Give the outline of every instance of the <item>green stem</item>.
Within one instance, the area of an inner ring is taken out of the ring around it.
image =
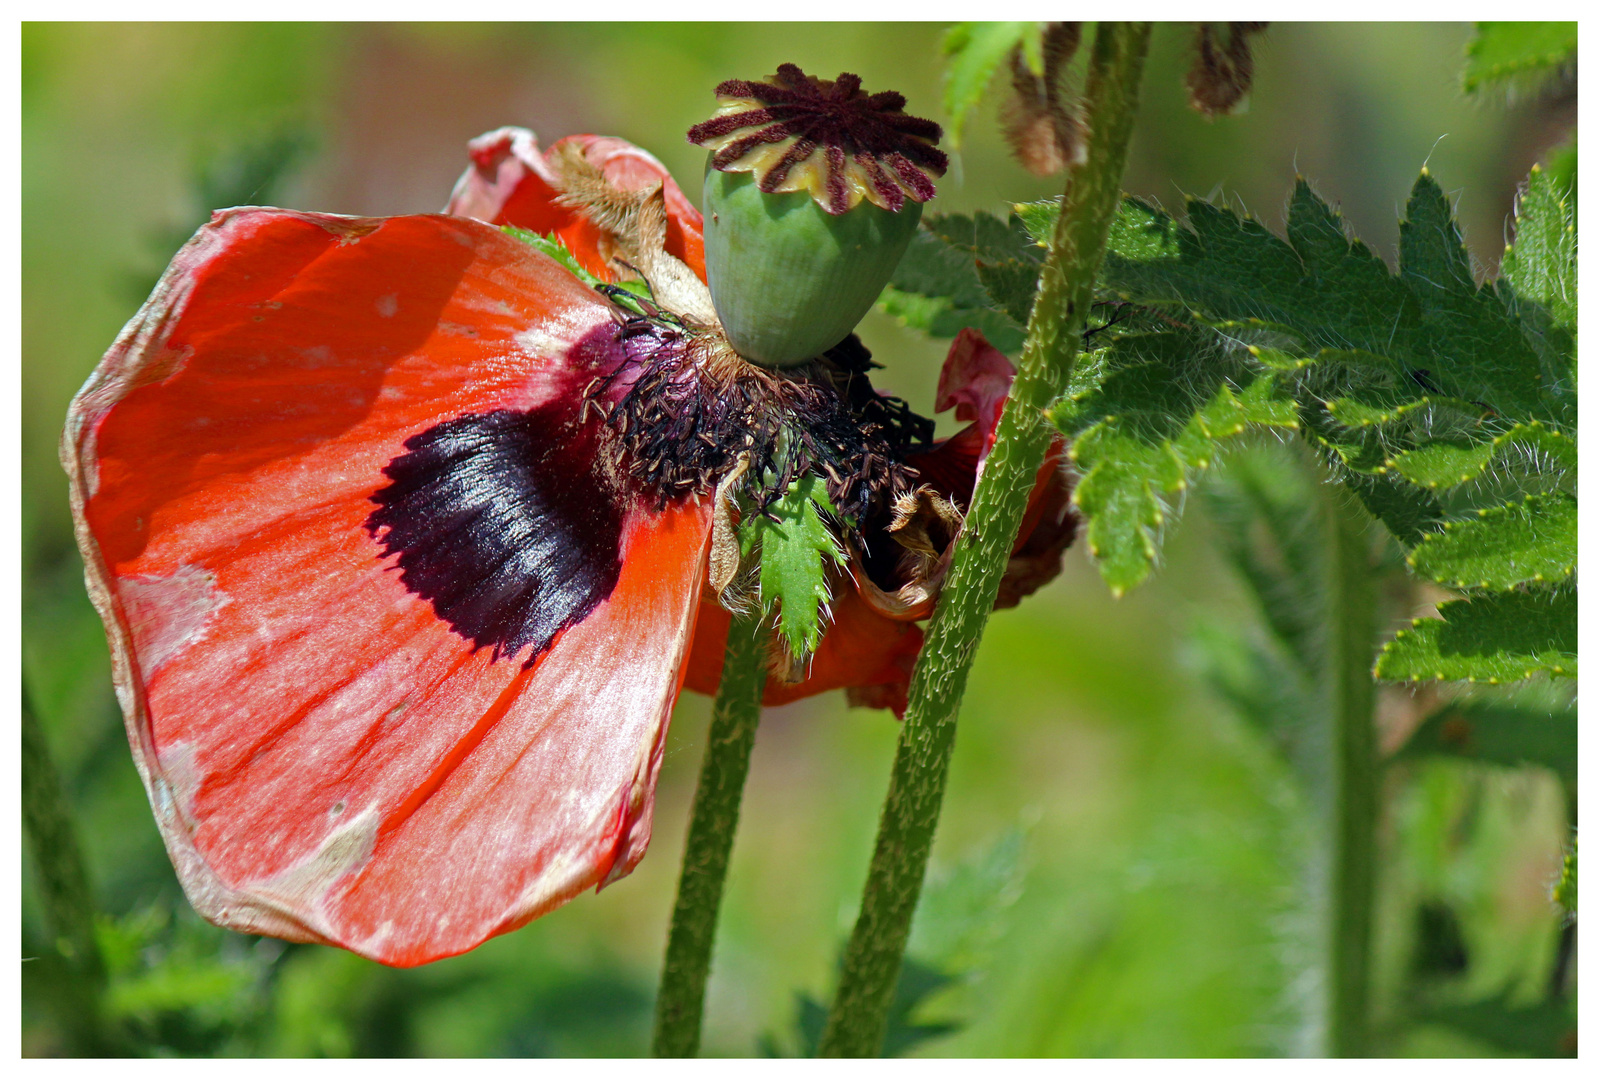
[[[43,730],[24,681],[21,698],[22,742],[22,807],[24,823],[36,867],[38,885],[57,952],[67,968],[66,1024],[82,1052],[95,1053],[106,1050],[100,1019],[105,970],[94,932],[94,906],[73,818]]]
[[[1149,24],[1101,23],[1096,34],[1085,97],[1089,132],[1087,160],[1070,172],[1061,212],[1041,277],[1015,381],[952,556],[951,566],[915,672],[861,909],[845,955],[840,984],[820,1041],[820,1056],[872,1056],[881,1052],[891,1003],[940,812],[960,700],[1036,477],[1053,434],[1044,411],[1063,394],[1076,359],[1111,221],[1117,205],[1150,31]]]
[[[722,672],[684,852],[682,870],[657,1001],[652,1054],[658,1057],[692,1057],[697,1053],[700,1040],[705,991],[721,898],[766,682],[766,630],[759,612],[746,617],[736,615],[729,629]]]
[[[1371,519],[1341,486],[1327,485],[1328,587],[1328,657],[1326,690],[1331,708],[1334,746],[1332,874],[1328,969],[1330,974],[1328,1050],[1335,1057],[1364,1057],[1369,1053],[1368,1036],[1371,935],[1376,863],[1375,838],[1378,769],[1373,720],[1375,689],[1372,673],[1377,622],[1377,586],[1372,560]]]

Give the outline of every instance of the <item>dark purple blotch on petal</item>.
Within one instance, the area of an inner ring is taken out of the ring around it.
[[[531,667],[561,631],[582,621],[612,592],[620,575],[623,499],[598,466],[596,433],[573,424],[571,404],[563,402],[529,411],[502,410],[460,416],[415,435],[383,471],[389,482],[370,497],[377,506],[364,525],[381,546],[381,557],[398,556],[395,565],[408,591],[431,603],[438,616],[477,648],[492,647],[494,659],[513,657],[530,648],[523,666]]]

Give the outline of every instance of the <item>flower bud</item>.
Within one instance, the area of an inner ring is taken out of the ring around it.
[[[733,347],[748,359],[767,366],[796,365],[819,355],[845,338],[872,306],[915,233],[923,204],[936,193],[932,178],[943,174],[948,158],[933,145],[942,133],[936,123],[904,114],[904,96],[893,92],[863,94],[858,76],[842,73],[836,81],[819,80],[786,63],[769,82],[727,81],[716,88],[720,103],[716,115],[688,131],[689,141],[710,148],[704,198],[706,270],[714,306]]]

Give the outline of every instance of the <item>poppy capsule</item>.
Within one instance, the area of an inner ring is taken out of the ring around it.
[[[483,222],[443,215],[370,219],[248,208],[221,212],[184,248],[73,403],[62,445],[90,593],[106,624],[131,743],[164,839],[189,899],[206,918],[241,931],[336,944],[386,964],[412,965],[459,953],[630,871],[648,844],[654,787],[699,605],[711,520],[705,499],[659,502],[599,453],[584,388],[618,368],[627,349],[614,310],[551,259]]]

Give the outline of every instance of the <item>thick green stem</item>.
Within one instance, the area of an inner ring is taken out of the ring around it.
[[[1333,829],[1328,968],[1329,972],[1328,1051],[1335,1057],[1363,1057],[1369,1053],[1368,1038],[1370,958],[1376,862],[1375,837],[1378,768],[1374,731],[1375,688],[1372,673],[1377,617],[1377,588],[1372,559],[1371,518],[1340,485],[1326,485],[1328,555],[1328,645],[1326,677],[1334,740]]]
[[[21,703],[22,737],[22,807],[25,828],[33,855],[39,891],[54,938],[55,949],[68,969],[65,1023],[83,1053],[102,1053],[106,1048],[100,1020],[105,971],[94,933],[94,907],[73,819],[40,722],[24,682]]]
[[[916,669],[859,917],[846,952],[838,990],[818,1048],[821,1056],[872,1056],[881,1052],[891,1003],[940,812],[960,701],[1031,491],[1053,434],[1044,411],[1062,395],[1078,352],[1110,224],[1117,205],[1150,30],[1149,24],[1101,24],[1097,30],[1085,98],[1089,130],[1087,159],[1070,173],[1059,219],[1042,273],[1017,376],[952,556],[952,563]]]
[[[693,1057],[699,1048],[706,985],[721,898],[766,682],[766,632],[760,613],[733,619],[728,635],[721,681],[715,703],[683,857],[682,870],[657,1002],[652,1053],[658,1057]]]

